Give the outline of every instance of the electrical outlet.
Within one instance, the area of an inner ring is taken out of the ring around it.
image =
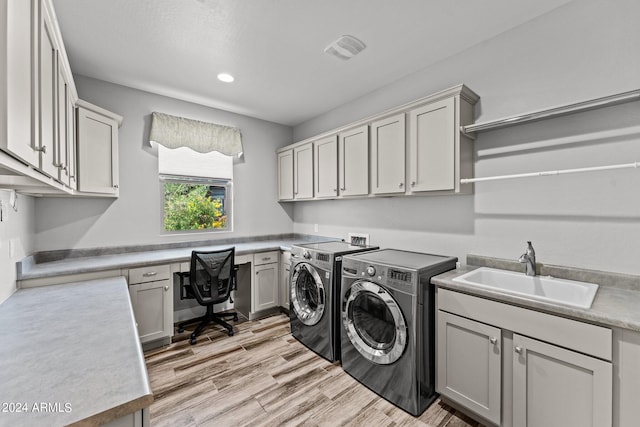
[[[369,234],[359,233],[348,233],[348,240],[351,245],[356,246],[367,246],[369,243]]]

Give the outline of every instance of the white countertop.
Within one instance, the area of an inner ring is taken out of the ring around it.
[[[149,383],[143,354],[139,341],[126,281],[121,277],[19,290],[0,305],[0,323],[2,327],[0,347],[0,406],[0,426],[61,426],[83,420],[90,425],[97,425],[149,406],[153,399]]]
[[[236,256],[246,254],[275,250],[290,250],[293,244],[302,243],[311,243],[307,239],[269,239],[238,243],[229,243],[213,245],[182,248],[143,251],[137,252],[125,252],[116,254],[64,259],[63,260],[34,264],[22,262],[18,270],[18,280],[26,280],[45,277],[85,273],[90,272],[150,265],[189,261],[191,257],[191,251],[195,249],[205,251],[222,249],[235,246],[236,250]],[[327,238],[323,240],[336,240],[338,239]]]

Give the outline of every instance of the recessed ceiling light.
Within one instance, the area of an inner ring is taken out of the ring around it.
[[[227,83],[233,82],[235,80],[233,76],[227,73],[221,73],[217,75],[217,78],[221,81]]]

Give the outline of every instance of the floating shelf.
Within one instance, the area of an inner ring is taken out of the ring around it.
[[[463,126],[461,126],[461,132],[468,134],[507,127],[547,119],[568,115],[611,106],[640,100],[640,89],[595,99],[527,113],[500,119]]]

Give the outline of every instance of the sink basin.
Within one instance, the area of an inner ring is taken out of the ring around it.
[[[497,269],[482,267],[452,279],[455,282],[471,285],[525,297],[531,299],[567,305],[587,309],[591,307],[598,288],[597,284],[554,278],[550,276],[527,276],[523,273],[520,273]]]

